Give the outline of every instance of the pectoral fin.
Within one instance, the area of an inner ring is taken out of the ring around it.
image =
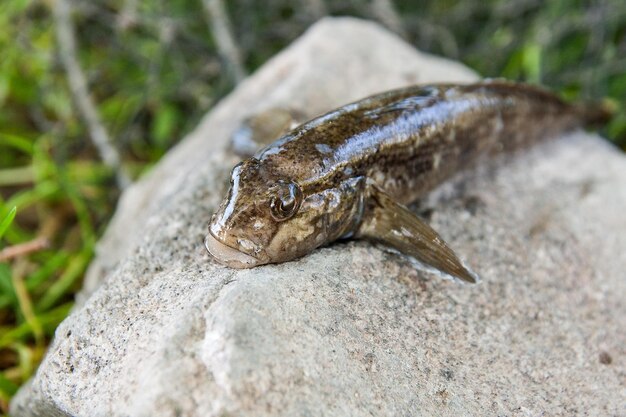
[[[433,229],[405,207],[392,200],[390,196],[375,185],[371,184],[368,188],[369,202],[362,222],[356,236],[378,241],[393,248],[406,255],[410,256],[426,266],[434,268],[439,272],[449,277],[471,283],[479,282],[479,277],[465,266],[459,258]]]

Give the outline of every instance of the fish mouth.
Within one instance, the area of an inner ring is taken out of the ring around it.
[[[206,236],[204,242],[206,249],[212,257],[220,263],[229,267],[240,269],[250,268],[266,263],[237,249],[231,247],[222,242],[210,232]]]

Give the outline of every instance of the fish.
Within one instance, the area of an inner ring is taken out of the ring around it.
[[[568,103],[543,87],[503,80],[486,80],[471,84],[447,84],[417,85],[385,92],[345,105],[297,126],[232,168],[228,193],[210,220],[205,245],[211,256],[221,264],[234,268],[249,268],[299,259],[320,247],[341,239],[364,239],[376,242],[405,256],[416,265],[462,283],[476,283],[481,279],[436,231],[406,207],[456,174],[498,154],[514,152],[546,139],[556,137],[577,129],[604,123],[610,115],[600,106]]]

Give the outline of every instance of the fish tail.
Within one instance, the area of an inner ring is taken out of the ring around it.
[[[577,111],[579,112],[585,126],[591,128],[597,128],[605,126],[613,117],[615,114],[617,109],[615,103],[609,100],[602,100],[604,101],[593,103],[585,103],[578,105]]]

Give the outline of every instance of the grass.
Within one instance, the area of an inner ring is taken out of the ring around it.
[[[94,250],[94,246],[112,214],[119,194],[112,171],[102,164],[75,109],[55,47],[54,26],[49,1],[3,0],[0,4],[0,145],[0,249],[19,253],[0,261],[0,412],[8,412],[8,402],[18,389],[35,371],[59,323],[68,315]],[[218,55],[199,1],[183,0],[159,1],[138,0],[136,12],[127,10],[130,0],[75,1],[74,19],[79,35],[79,60],[88,77],[90,90],[105,126],[122,155],[124,166],[138,179],[210,109],[213,104],[234,86]],[[395,2],[405,38],[421,49],[460,60],[485,75],[545,83],[569,99],[608,100],[618,111],[603,134],[626,150],[626,3],[617,0],[575,1],[435,0],[419,2]],[[250,73],[297,36],[322,14],[349,15],[373,19],[379,17],[365,0],[320,1],[321,10],[305,6],[308,2],[234,0],[227,3],[246,68]]]

